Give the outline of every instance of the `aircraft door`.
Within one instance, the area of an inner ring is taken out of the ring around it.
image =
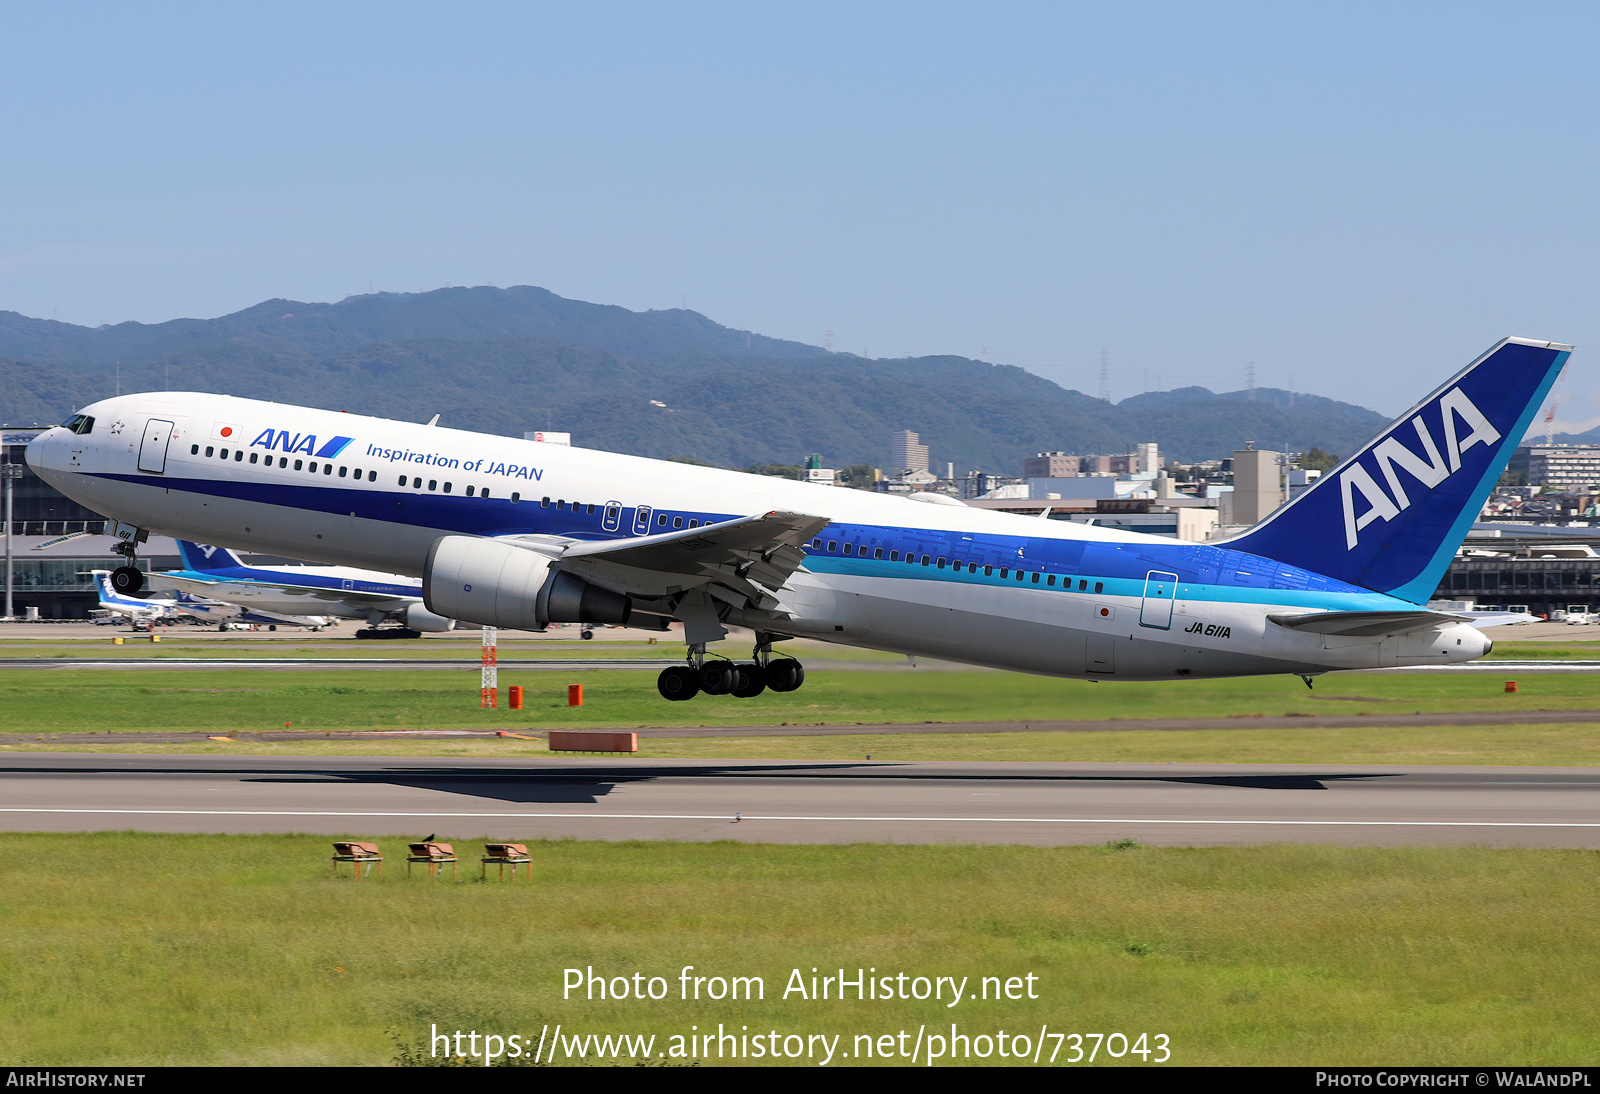
[[[651,512],[650,507],[640,505],[636,509],[633,527],[633,534],[642,536],[649,533]]]
[[[1176,574],[1152,570],[1147,573],[1140,619],[1141,626],[1170,630],[1177,579]]]
[[[150,418],[144,429],[138,460],[138,470],[154,473],[164,473],[167,451],[175,425],[170,421]]]
[[[609,501],[604,504],[602,527],[604,531],[611,532],[618,531],[622,509],[621,503],[617,501]]]

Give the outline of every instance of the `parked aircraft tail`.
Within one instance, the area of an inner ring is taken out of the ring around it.
[[[186,569],[200,573],[219,572],[240,568],[246,568],[246,564],[233,552],[226,548],[199,544],[189,541],[177,540],[180,556]]]
[[[1573,349],[1570,345],[1507,337],[1396,420],[1372,442],[1320,478],[1310,489],[1226,545],[1421,604],[1429,600]]]

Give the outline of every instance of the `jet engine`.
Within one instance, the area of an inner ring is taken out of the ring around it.
[[[570,573],[552,568],[552,559],[538,552],[487,539],[464,536],[444,536],[432,543],[423,574],[424,600],[429,613],[483,625],[517,629],[538,630],[553,622],[592,623],[626,625],[632,613],[631,598],[586,582]]]

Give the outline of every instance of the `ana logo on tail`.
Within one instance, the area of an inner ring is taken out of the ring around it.
[[[1357,547],[1361,530],[1378,520],[1391,521],[1413,503],[1397,472],[1402,469],[1429,491],[1461,468],[1461,454],[1476,444],[1494,445],[1502,436],[1459,387],[1453,387],[1436,402],[1442,422],[1443,453],[1421,414],[1410,420],[1427,459],[1406,447],[1394,434],[1351,463],[1339,476],[1347,550]],[[1361,459],[1370,458],[1388,485],[1387,492]],[[1368,508],[1357,517],[1355,495],[1359,493]]]

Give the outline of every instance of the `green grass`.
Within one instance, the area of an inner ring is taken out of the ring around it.
[[[1600,766],[1600,728],[1593,723],[1438,727],[1386,727],[1380,723],[1355,728],[931,734],[917,733],[807,736],[687,738],[641,737],[635,760],[673,759],[851,761],[870,756],[875,760],[1178,763],[1290,763],[1334,765]],[[0,752],[26,750],[64,752],[301,756],[392,756],[508,759],[552,756],[542,740],[494,739],[355,739],[335,735],[326,740],[159,743],[118,743],[114,737],[10,738]]]
[[[809,673],[803,690],[785,695],[768,692],[755,700],[703,697],[682,704],[661,701],[652,672],[585,669],[500,673],[502,691],[513,682],[526,688],[526,710],[479,710],[477,670],[115,670],[7,671],[0,675],[0,733],[25,734],[146,730],[201,730],[223,732],[281,729],[286,721],[298,729],[494,728],[775,724],[834,724],[1280,716],[1288,714],[1366,716],[1379,720],[1395,713],[1600,709],[1600,680],[1588,674],[1519,674],[1520,693],[1505,695],[1500,678],[1483,674],[1358,674],[1325,678],[1310,692],[1294,676],[1160,682],[1091,682],[982,671],[858,671],[819,669]],[[566,707],[567,684],[584,684],[585,706]]]
[[[9,835],[0,895],[0,1000],[5,1065],[384,1064],[398,1057],[396,1039],[425,1053],[429,1026],[536,1036],[545,1022],[580,1032],[687,1033],[690,1027],[838,1033],[847,1052],[855,1035],[959,1027],[966,1033],[1039,1030],[1167,1034],[1175,1064],[1595,1065],[1594,1013],[1600,1012],[1600,921],[1592,914],[1600,861],[1595,852],[1282,846],[1201,849],[775,845],[556,842],[535,844],[536,882],[478,883],[473,862],[458,883],[405,879],[401,839],[384,839],[389,876],[360,882],[329,878],[327,837],[186,835]],[[790,970],[824,970],[875,968],[880,975],[1036,976],[1038,1000],[966,1001],[952,1011],[931,1001],[783,1001]],[[758,1002],[562,1000],[562,969],[676,978],[685,964],[703,975],[761,975],[767,998]],[[469,863],[481,844],[456,841]]]

